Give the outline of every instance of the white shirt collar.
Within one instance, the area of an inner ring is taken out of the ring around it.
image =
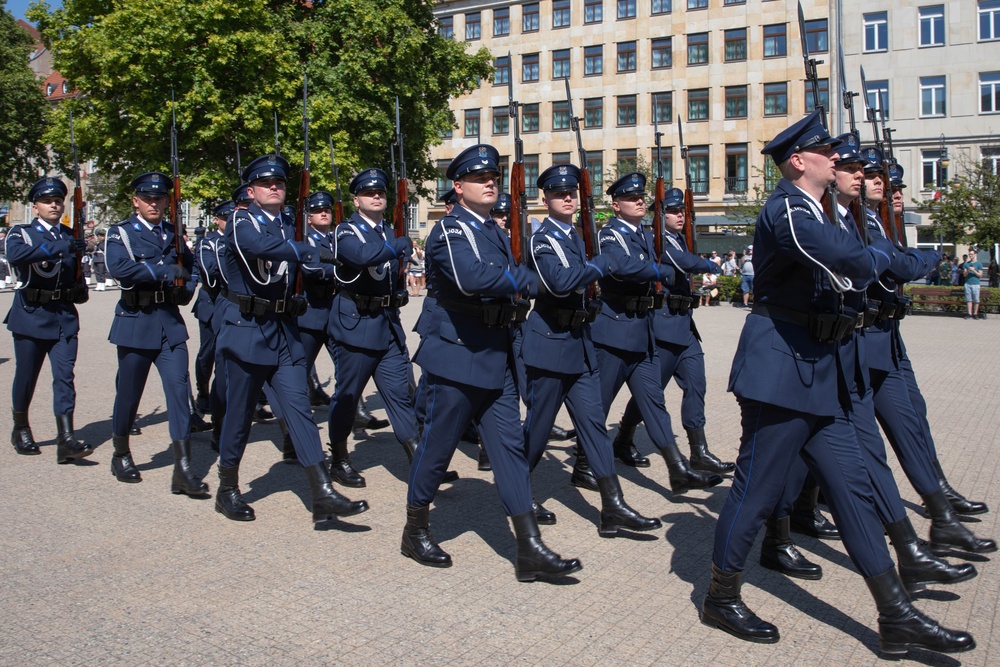
[[[572,225],[560,222],[551,217],[547,217],[547,220],[551,221],[555,225],[568,236],[571,236]]]
[[[55,227],[55,225],[51,225],[40,218],[36,217],[36,221],[42,226],[45,231],[52,231]]]
[[[617,217],[618,220],[627,227],[630,231],[636,232],[639,230],[639,226],[633,224],[628,222],[621,217]]]
[[[378,227],[381,223],[377,223],[372,220],[363,214],[359,210],[358,215],[374,229]]]
[[[807,192],[801,188],[796,185],[792,185],[797,189],[799,189],[802,194],[815,204],[816,208],[820,211],[824,210],[821,204],[817,199]]]
[[[140,223],[145,226],[148,230],[152,231],[157,230],[163,231],[162,222],[158,225],[154,225],[144,219],[141,215],[137,213],[136,216]]]

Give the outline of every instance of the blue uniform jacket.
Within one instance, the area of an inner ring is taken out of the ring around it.
[[[295,230],[293,220],[281,214],[272,219],[254,203],[245,210],[237,210],[225,231],[224,243],[225,250],[219,254],[224,279],[230,292],[241,295],[250,295],[271,301],[288,300],[293,296],[301,255],[304,271],[322,273],[305,244],[294,245]],[[270,312],[260,315],[243,315],[235,302],[220,295],[217,302],[220,325],[217,349],[242,361],[260,365],[278,365],[281,342],[285,341],[294,364],[305,358],[297,324],[291,314]]]
[[[5,250],[7,261],[23,283],[23,287],[34,288],[52,291],[71,288],[76,285],[75,264],[75,255],[69,252],[68,242],[73,239],[72,231],[60,224],[48,231],[37,218],[30,224],[15,226],[6,237]],[[29,304],[19,289],[14,298],[13,304],[4,321],[13,333],[43,340],[55,340],[76,335],[79,330],[78,312],[74,304],[68,301],[54,301],[41,305]]]
[[[217,265],[215,273],[209,273],[208,268],[209,261],[214,263],[215,249],[215,243],[222,238],[222,233],[217,230],[212,230],[203,236],[197,243],[194,254],[201,281],[201,286],[196,297],[192,312],[199,321],[206,324],[210,323],[215,311],[215,298],[211,295],[219,290]]]
[[[828,270],[853,289],[863,289],[888,266],[893,252],[884,245],[867,247],[839,224],[831,224],[816,201],[783,178],[766,202],[757,220],[754,241],[754,294],[756,303],[777,306],[802,313],[839,311],[842,296],[833,287]],[[751,313],[745,323],[731,369],[729,389],[737,396],[815,415],[832,416],[850,399],[843,390],[847,386],[838,369],[837,344],[817,342],[806,326]]]
[[[311,272],[304,277],[304,288],[308,304],[308,309],[306,313],[298,318],[298,324],[301,329],[307,329],[326,332],[333,302],[333,297],[325,296],[320,292],[331,289],[337,284],[332,267],[326,270],[322,274],[315,272]],[[335,244],[331,233],[322,233],[310,227],[306,239],[310,246],[324,248],[335,253]]]
[[[628,314],[622,302],[622,298],[634,296],[653,296],[656,282],[673,282],[675,275],[673,267],[662,263],[654,256],[653,241],[650,235],[641,228],[634,230],[618,218],[612,218],[601,229],[598,235],[601,254],[610,256],[615,268],[600,280],[604,306],[592,326],[593,341],[605,347],[631,352],[653,352],[655,348],[653,329],[654,310],[650,309],[645,315]]]
[[[150,229],[135,215],[110,228],[105,239],[105,253],[108,272],[121,286],[123,294],[130,290],[148,291],[155,290],[170,290],[173,286],[173,266],[178,263],[174,240],[174,226],[166,221],[162,222],[162,233],[157,233],[156,228]],[[164,336],[172,348],[188,340],[188,333],[178,305],[165,303],[152,304],[143,308],[128,307],[119,299],[108,340],[116,345],[140,349],[161,349]],[[192,292],[197,284],[197,274],[191,253],[185,248],[181,263],[193,274],[185,287]]]
[[[890,267],[868,289],[867,293],[870,298],[891,303],[897,303],[896,287],[924,276],[939,260],[939,254],[935,251],[908,249],[898,253]],[[868,349],[867,358],[870,367],[887,372],[897,370],[905,353],[899,330],[899,320],[889,319],[883,322],[874,324],[865,331]],[[870,238],[886,239],[885,232],[877,213],[867,209],[867,221]]]
[[[685,239],[666,231],[663,246],[664,254],[675,269],[676,274],[674,282],[662,283],[663,293],[698,299],[692,293],[688,274],[716,272],[715,264],[688,251]],[[672,313],[666,304],[654,314],[654,338],[659,342],[685,346],[693,344],[696,331],[693,320],[693,310],[689,309],[682,313],[678,312]]]
[[[388,297],[398,290],[405,289],[405,285],[398,284],[399,272],[399,259],[391,243],[396,238],[391,227],[383,223],[386,239],[357,213],[338,225],[335,232],[337,255],[343,265],[336,270],[342,289],[334,299],[330,314],[328,331],[334,340],[355,347],[386,351],[393,344],[405,345],[405,336],[400,321],[398,308],[383,307],[375,314],[360,311],[350,294],[384,297]]]
[[[509,328],[485,326],[480,317],[445,309],[445,302],[451,301],[474,305],[497,302],[510,304],[519,287],[518,275],[527,270],[516,265],[507,236],[490,218],[483,222],[457,204],[451,214],[439,221],[429,235],[425,245],[428,286],[437,298],[425,301],[418,326],[423,338],[412,360],[425,371],[455,382],[491,389],[503,389],[513,332]]]
[[[579,375],[597,368],[597,358],[591,335],[591,325],[586,322],[576,328],[560,327],[548,308],[557,308],[576,311],[587,309],[587,286],[605,274],[611,258],[598,255],[592,262],[587,260],[583,242],[576,233],[569,237],[556,222],[547,217],[531,237],[528,264],[538,274],[542,288],[532,311],[521,329],[523,336],[521,356],[526,366],[569,375]]]

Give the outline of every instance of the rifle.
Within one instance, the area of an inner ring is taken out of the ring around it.
[[[896,163],[892,143],[892,134],[894,130],[886,126],[885,112],[881,111],[879,114],[885,150],[883,154],[883,176],[885,183],[885,194],[884,198],[887,204],[896,233],[896,240],[901,246],[906,247],[905,231],[903,225],[902,214],[896,215],[891,203],[892,198],[891,183],[889,166]],[[881,88],[878,92],[880,111],[884,109],[884,104]]]
[[[300,243],[304,241],[307,218],[306,208],[310,190],[310,164],[309,141],[309,120],[307,112],[308,91],[307,84],[307,76],[304,72],[303,79],[302,120],[304,140],[304,148],[303,167],[300,174],[299,195],[296,209],[295,232],[295,243]],[[303,273],[300,267],[297,272],[295,286],[295,295],[300,297],[303,293]],[[277,133],[276,135],[276,152],[277,150]]]
[[[569,80],[564,79],[566,89],[568,109],[572,129],[576,135],[580,163],[581,178],[579,186],[580,201],[579,224],[588,260],[601,252],[597,236],[596,222],[594,216],[594,201],[592,189],[592,180],[588,165],[587,152],[583,145],[580,124],[581,119],[573,114],[572,101]],[[596,291],[595,286],[591,285],[591,297],[595,296]]]
[[[520,136],[518,113],[519,103],[514,100],[513,91],[512,76],[508,76],[509,122],[514,126],[514,160],[510,169],[509,184],[511,195],[511,209],[508,225],[513,256],[518,263],[522,263],[522,245],[528,235],[527,226],[527,208],[523,141]],[[508,62],[511,62],[511,55],[508,51]]]
[[[654,110],[654,140],[656,151],[657,172],[655,186],[653,218],[654,240],[654,250],[657,257],[661,257],[663,250],[663,236],[664,232],[663,213],[663,207],[665,196],[665,186],[662,171],[661,148],[661,140],[663,133],[659,131],[656,116]]]
[[[273,112],[274,128],[274,137],[275,155],[280,157],[279,136],[278,116],[276,108]]]
[[[330,155],[332,167],[336,188],[336,199],[334,207],[334,221],[338,226],[344,219],[344,211],[341,190],[339,180],[339,168],[335,161],[334,146],[332,135],[331,134],[329,139],[330,145]]]
[[[177,264],[182,264],[184,245],[183,238],[183,224],[180,218],[179,205],[180,191],[178,143],[176,124],[174,90],[171,88],[171,114],[172,118],[171,133],[171,159],[173,186],[170,197],[170,217],[174,227],[174,238]],[[183,277],[178,277],[173,280],[176,287],[184,287],[185,281]]]
[[[863,66],[860,66],[860,74],[862,87],[865,92],[864,96],[867,120],[871,123],[875,145],[883,154],[883,198],[878,207],[878,213],[886,237],[894,243],[898,242],[895,226],[891,221],[892,212],[889,201],[890,195],[890,182],[888,176],[888,168],[884,161],[884,145],[880,136],[878,123],[875,110],[868,105],[867,94],[867,82]]]
[[[401,128],[398,96],[396,96],[395,103],[396,142],[399,152],[399,176],[396,180],[396,192],[393,215],[394,230],[397,237],[408,237],[407,207],[409,195],[405,161],[403,135]],[[406,289],[405,279],[407,262],[402,258],[399,263],[398,289]]]
[[[73,197],[73,238],[80,240],[84,239],[85,212],[75,137],[72,112],[70,108],[69,113],[70,139],[73,161],[74,179],[75,185]],[[81,284],[84,280],[82,257],[83,253],[77,253],[74,263],[75,271],[75,281]]]
[[[850,133],[854,135],[856,142],[860,149],[860,137],[856,122],[853,103],[853,98],[859,94],[847,89],[843,52],[842,47],[838,47],[840,88],[842,92],[843,105],[848,114],[850,126]],[[852,199],[848,207],[854,219],[859,232],[865,244],[869,245],[868,229],[866,219],[867,198],[864,179],[862,178],[861,189],[859,198]]]
[[[812,94],[815,110],[819,111],[823,128],[828,130],[828,124],[825,106],[821,104],[817,66],[824,61],[810,57],[806,35],[804,14],[800,1],[797,6],[801,47],[804,63],[806,79],[812,86]],[[829,220],[832,221],[836,219],[836,206],[835,185],[831,183],[822,197],[821,204]]]
[[[238,174],[238,178],[242,180],[242,174],[241,155],[240,146],[238,138],[236,140],[236,151]]]
[[[684,164],[685,180],[684,202],[685,212],[685,223],[684,232],[688,249],[692,254],[697,254],[697,239],[695,229],[696,215],[695,215],[692,183],[690,171],[689,156],[689,148],[685,145],[683,137],[683,128],[680,115],[678,115],[678,136],[682,160]]]

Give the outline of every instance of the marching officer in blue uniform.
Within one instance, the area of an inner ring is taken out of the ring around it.
[[[573,226],[572,219],[579,206],[580,169],[570,164],[557,164],[545,170],[536,180],[549,214],[531,238],[526,263],[536,271],[543,288],[522,328],[523,340],[519,353],[525,366],[526,384],[520,391],[528,410],[523,431],[531,470],[542,458],[556,415],[565,401],[577,432],[578,441],[585,451],[596,478],[602,501],[599,532],[600,536],[613,537],[623,528],[640,531],[654,530],[661,526],[659,519],[643,517],[624,502],[620,482],[614,470],[611,441],[604,423],[597,354],[591,338],[590,323],[598,305],[591,302],[587,294],[588,286],[607,273],[614,263],[609,255],[597,255],[588,261],[583,241]],[[556,516],[536,502],[535,513],[539,523],[555,524]]]
[[[722,482],[722,476],[693,469],[678,449],[666,409],[657,358],[654,316],[663,296],[655,293],[656,282],[672,283],[677,273],[667,256],[655,257],[652,235],[641,226],[646,210],[646,178],[642,173],[634,172],[622,176],[606,190],[616,215],[601,228],[599,235],[600,253],[613,258],[613,269],[600,279],[603,306],[592,326],[593,340],[597,348],[605,420],[614,398],[623,385],[627,383],[652,440],[668,465],[671,492],[681,494],[692,488],[709,488]],[[573,483],[582,464],[578,456]]]
[[[227,379],[226,411],[221,433],[219,465],[220,486],[215,505],[217,511],[232,520],[249,521],[255,518],[254,510],[244,501],[239,489],[239,465],[248,440],[255,404],[265,382],[271,383],[280,414],[286,421],[299,462],[303,465],[311,489],[313,522],[362,513],[369,508],[365,501],[352,502],[333,489],[316,425],[312,418],[307,390],[305,354],[296,320],[308,307],[304,298],[295,294],[297,272],[327,274],[334,257],[330,251],[295,240],[294,221],[283,213],[289,164],[278,155],[265,155],[248,164],[242,175],[254,200],[246,210],[238,210],[226,229],[223,271],[227,282],[219,297],[221,325],[217,342]]]
[[[857,326],[858,318],[842,309],[843,293],[864,288],[888,267],[896,252],[891,244],[874,239],[868,247],[828,219],[820,202],[826,188],[835,181],[836,142],[823,127],[817,110],[779,134],[762,152],[772,157],[783,177],[762,210],[755,230],[755,307],[747,319],[733,363],[729,386],[741,406],[743,431],[734,480],[716,526],[710,587],[702,605],[702,622],[749,641],[772,643],[780,640],[777,628],[756,616],[740,598],[741,574],[758,530],[779,499],[790,468],[801,455],[818,478],[853,563],[864,577],[879,610],[880,647],[886,654],[903,655],[912,647],[949,652],[969,650],[976,645],[970,634],[946,629],[914,608],[889,555],[872,498],[874,493],[849,415],[851,401],[838,359],[838,344]]]
[[[691,453],[690,462],[693,469],[716,474],[730,473],[736,468],[733,462],[723,462],[709,451],[704,429],[706,381],[704,358],[700,336],[693,320],[693,311],[700,301],[692,292],[688,273],[721,273],[721,267],[690,252],[683,234],[685,221],[684,192],[674,187],[665,193],[662,212],[664,227],[663,251],[675,269],[676,277],[672,283],[663,283],[663,306],[657,309],[653,318],[661,385],[664,389],[673,377],[683,392],[681,407],[682,423],[687,434]],[[633,443],[634,432],[641,418],[635,399],[631,398],[626,407],[614,445],[615,454],[624,464],[636,467],[649,467],[648,459],[638,454]]]
[[[28,194],[35,216],[31,223],[16,226],[6,235],[5,248],[7,260],[22,286],[16,293],[11,308],[4,321],[13,335],[15,364],[12,398],[13,428],[11,442],[17,454],[36,455],[41,453],[34,440],[29,423],[29,408],[44,359],[49,357],[53,381],[53,407],[57,429],[57,463],[68,463],[90,455],[94,449],[76,439],[73,422],[75,403],[74,369],[78,348],[79,318],[75,304],[87,302],[88,290],[86,283],[76,281],[76,257],[86,250],[86,241],[75,239],[72,231],[60,223],[65,207],[66,186],[60,179],[47,177],[35,182]]]
[[[210,414],[210,401],[211,385],[216,353],[216,332],[212,325],[212,321],[215,311],[215,300],[221,288],[218,276],[208,272],[207,263],[213,260],[215,252],[215,244],[221,239],[228,220],[236,208],[235,202],[227,199],[212,210],[215,228],[206,232],[197,242],[194,251],[200,279],[200,286],[192,312],[199,323],[199,336],[200,344],[195,363],[196,406],[202,414]]]
[[[435,298],[424,301],[420,328],[422,339],[413,361],[424,371],[427,413],[421,440],[410,469],[406,521],[401,544],[401,553],[427,566],[450,567],[452,558],[438,546],[429,530],[429,507],[445,474],[462,432],[471,419],[477,425],[493,467],[495,483],[506,514],[511,517],[516,538],[515,572],[519,581],[531,581],[543,576],[566,575],[582,569],[578,559],[563,560],[543,544],[532,504],[529,466],[526,455],[512,365],[511,325],[524,319],[526,312],[517,308],[514,295],[530,293],[536,282],[533,272],[514,261],[508,237],[489,216],[499,194],[499,154],[492,146],[481,144],[466,149],[449,164],[446,177],[453,180],[458,202],[453,210],[434,227],[426,242],[428,286]]]
[[[491,217],[495,220],[498,225],[509,232],[508,225],[511,207],[511,198],[508,193],[500,192],[496,203],[491,211]]]
[[[866,336],[870,342],[868,358],[875,413],[910,483],[921,496],[931,519],[930,540],[932,548],[939,551],[956,550],[974,553],[989,553],[997,550],[996,542],[991,539],[979,538],[958,519],[940,481],[941,473],[933,440],[923,425],[926,421],[926,407],[918,388],[900,331],[900,322],[908,310],[908,299],[898,292],[897,286],[924,276],[939,259],[936,253],[924,250],[924,261],[901,266],[893,266],[867,289],[869,298],[878,313]],[[876,207],[889,195],[890,184],[884,182],[882,168],[883,156],[876,147],[864,148],[866,189],[869,205]],[[869,234],[885,238],[886,233],[877,212],[869,207],[867,214]],[[920,254],[909,249],[909,254]]]
[[[171,487],[172,493],[200,497],[207,495],[208,487],[191,469],[191,421],[187,339],[189,334],[178,306],[190,303],[198,279],[191,274],[194,259],[188,249],[178,258],[175,243],[175,226],[164,219],[172,184],[170,177],[162,172],[148,172],[135,177],[129,185],[134,191],[132,202],[136,212],[128,219],[110,228],[106,236],[105,249],[108,271],[122,288],[108,340],[117,346],[118,372],[112,422],[114,454],[111,461],[112,474],[121,482],[136,483],[142,480],[130,451],[129,436],[151,366],[155,365],[160,376],[166,400],[172,451],[175,463]],[[175,280],[184,281],[183,287],[175,285]]]
[[[405,264],[411,249],[410,238],[395,236],[392,226],[383,219],[387,204],[388,176],[382,169],[370,168],[361,171],[348,185],[357,211],[336,228],[336,253],[341,265],[337,270],[341,285],[330,310],[328,332],[333,342],[333,352],[336,369],[336,388],[330,407],[328,428],[332,451],[331,474],[336,480],[349,486],[364,487],[365,481],[353,467],[347,453],[347,438],[350,434],[356,408],[366,385],[373,378],[383,399],[394,434],[411,461],[417,442],[417,420],[408,391],[412,370],[398,310],[409,301],[405,285],[399,281],[401,263]]]

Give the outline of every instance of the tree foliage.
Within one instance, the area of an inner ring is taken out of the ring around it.
[[[947,241],[954,243],[961,242],[987,247],[1000,242],[1000,175],[995,174],[989,164],[962,164],[962,175],[941,191],[939,197],[919,205],[921,210],[930,210],[935,232]]]
[[[5,8],[6,0],[0,0],[0,164],[4,165],[5,171],[0,179],[0,200],[18,200],[23,197],[28,187],[44,173],[48,165],[48,155],[43,138],[48,106],[38,81],[29,66],[28,59],[33,49],[33,40],[17,23],[10,11]]]
[[[317,0],[310,5],[296,0],[181,0],[155,5],[136,1],[67,0],[54,12],[44,5],[35,5],[29,14],[55,52],[55,65],[81,94],[72,102],[77,140],[83,156],[96,158],[98,168],[115,176],[123,190],[133,174],[152,169],[168,171],[172,88],[175,98],[182,180],[186,198],[211,203],[225,198],[238,181],[236,142],[240,142],[243,164],[274,149],[273,113],[278,111],[280,152],[297,168],[303,163],[302,112],[302,79],[308,73],[312,189],[333,188],[328,141],[332,135],[343,180],[368,165],[389,168],[389,146],[394,137],[394,98],[399,97],[408,171],[411,182],[420,183],[436,176],[429,149],[453,122],[447,99],[471,90],[492,71],[492,58],[486,50],[466,55],[465,44],[440,37],[428,1],[378,0],[361,5],[345,0]],[[48,138],[60,156],[68,153],[68,108],[57,109]]]

